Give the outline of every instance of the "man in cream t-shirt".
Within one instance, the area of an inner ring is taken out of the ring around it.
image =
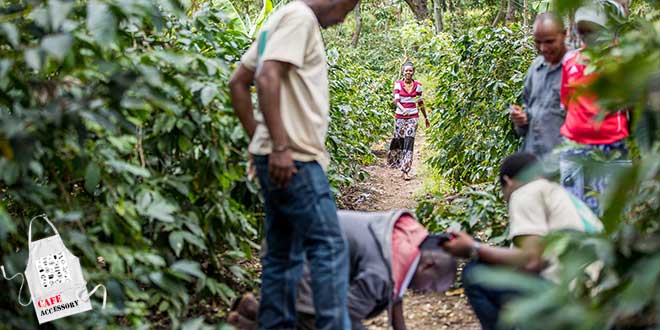
[[[320,27],[324,28],[340,23],[355,6],[358,0],[302,0],[292,2],[271,14],[259,33],[256,40],[244,55],[230,82],[232,102],[235,112],[250,139],[249,151],[254,163],[265,202],[266,219],[265,226],[267,252],[262,260],[261,300],[258,321],[260,329],[294,329],[296,322],[295,297],[305,255],[310,262],[316,323],[315,329],[351,329],[346,306],[348,283],[348,262],[347,247],[337,220],[336,207],[325,172],[329,163],[325,142],[329,121],[329,95],[327,65]],[[253,112],[250,87],[255,82],[257,87],[259,111]]]
[[[543,277],[552,281],[558,270],[556,262],[543,259],[544,252],[543,237],[554,231],[569,230],[592,233],[603,231],[603,225],[586,204],[558,184],[549,181],[536,175],[540,170],[537,157],[530,153],[521,152],[510,156],[504,160],[500,169],[500,180],[509,211],[509,237],[513,243],[512,248],[505,248],[482,245],[464,232],[452,232],[453,239],[444,244],[444,248],[452,255],[460,257],[470,257],[473,261],[464,267],[462,277],[467,297],[484,330],[495,329],[501,308],[516,293],[510,290],[496,289],[479,285],[474,273],[475,268],[491,266],[507,266],[527,272],[539,273]]]

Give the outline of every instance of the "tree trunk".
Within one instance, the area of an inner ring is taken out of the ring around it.
[[[354,12],[355,18],[355,29],[353,33],[351,44],[353,48],[357,47],[361,30],[361,26],[362,24],[360,6],[361,8],[361,1],[359,1],[355,8]]]
[[[507,0],[501,0],[500,8],[494,20],[493,21],[492,25],[495,26],[501,22],[505,15],[505,9],[507,5]]]
[[[514,0],[508,0],[507,8],[506,19],[507,23],[513,22],[515,18],[515,7]]]
[[[448,11],[447,10],[447,4],[445,0],[439,0],[441,5],[441,8],[442,12]]]
[[[455,10],[454,5],[454,0],[447,0],[448,4],[448,11],[453,12]]]
[[[435,26],[435,30],[436,34],[440,34],[443,30],[443,26],[442,7],[441,2],[443,2],[443,0],[433,0],[434,20]]]
[[[415,18],[419,21],[426,20],[429,16],[429,11],[426,2],[426,0],[405,0],[405,1],[411,9],[413,11]]]
[[[576,49],[580,48],[581,44],[580,38],[579,37],[577,33],[576,23],[574,19],[574,13],[569,14],[568,34],[568,44],[570,48]]]
[[[528,29],[529,25],[529,7],[528,0],[523,0],[523,25],[525,29]]]

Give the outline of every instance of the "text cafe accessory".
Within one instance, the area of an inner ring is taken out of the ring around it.
[[[18,273],[8,278],[5,273],[4,266],[0,266],[4,278],[8,280],[21,276],[22,280],[18,295],[18,301],[23,306],[27,306],[32,302],[40,324],[87,311],[92,309],[90,298],[99,288],[103,288],[103,301],[102,308],[105,309],[107,294],[105,286],[99,284],[88,293],[80,264],[79,259],[66,248],[56,228],[46,215],[42,214],[31,219],[28,230],[29,254],[27,265],[24,274]],[[49,237],[32,242],[32,222],[39,218],[44,219],[50,226],[55,234]],[[26,278],[31,295],[29,302],[23,303],[20,298]]]

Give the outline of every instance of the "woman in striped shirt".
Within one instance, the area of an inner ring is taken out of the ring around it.
[[[413,64],[408,61],[403,65],[403,79],[396,81],[394,85],[394,102],[396,107],[395,118],[395,128],[394,137],[391,142],[387,160],[390,167],[401,169],[402,173],[402,177],[406,180],[410,180],[412,177],[410,173],[412,166],[414,141],[419,119],[418,109],[424,115],[426,128],[430,126],[423,104],[422,97],[422,85],[417,81],[413,80],[413,76],[415,71]]]

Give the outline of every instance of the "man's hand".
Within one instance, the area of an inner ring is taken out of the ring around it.
[[[271,180],[277,187],[284,188],[288,185],[292,178],[297,172],[292,156],[291,152],[288,148],[282,151],[272,151],[269,157],[269,176]]]
[[[528,124],[528,120],[527,115],[522,108],[518,105],[511,105],[511,107],[510,118],[515,126],[523,126],[527,124]]]
[[[449,231],[453,238],[447,241],[443,245],[444,250],[453,256],[467,258],[470,256],[471,249],[474,247],[475,241],[471,236],[464,232],[460,231]]]
[[[256,168],[254,164],[253,154],[248,154],[248,163],[246,173],[248,180],[254,180],[256,177]]]

